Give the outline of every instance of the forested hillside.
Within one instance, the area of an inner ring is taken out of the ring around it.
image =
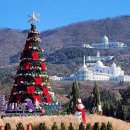
[[[42,42],[41,46],[45,51],[46,55],[51,54],[49,53],[54,52],[59,49],[66,48],[74,46],[75,47],[80,46],[85,43],[88,43],[99,42],[104,35],[108,36],[110,41],[120,41],[126,43],[124,44],[129,44],[130,42],[130,16],[119,16],[121,17],[110,18],[98,20],[91,20],[73,24],[55,29],[42,32],[41,33]],[[7,28],[5,29],[0,29],[0,51],[1,55],[0,60],[0,65],[6,65],[13,61],[10,58],[16,55],[20,54],[20,53],[24,46],[27,35],[27,30],[24,31],[20,30],[16,30]]]

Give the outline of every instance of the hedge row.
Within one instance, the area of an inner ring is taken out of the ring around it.
[[[99,122],[97,122],[92,126],[89,122],[86,126],[82,123],[80,124],[78,130],[114,130],[113,129],[112,125],[109,121],[107,124],[103,123],[100,125]],[[59,129],[56,122],[54,122],[51,128],[51,130],[76,130],[78,129],[75,129],[72,123],[69,124],[68,128],[65,127],[64,123],[61,123],[61,125]],[[27,125],[27,128],[25,129],[22,123],[21,122],[16,125],[16,130],[30,130],[34,130],[33,125],[31,123]],[[48,129],[45,123],[40,123],[38,130],[48,130]],[[4,126],[4,130],[11,130],[11,126],[10,123],[6,123],[6,125]],[[0,125],[0,130],[3,130],[3,127],[1,126]]]

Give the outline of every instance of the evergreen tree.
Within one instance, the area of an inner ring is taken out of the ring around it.
[[[112,124],[109,122],[107,124],[107,130],[113,130]]]
[[[101,99],[103,103],[103,114],[107,116],[111,116],[114,117],[115,115],[116,110],[117,108],[116,109],[117,105],[117,101],[115,96],[113,92],[110,92],[109,90],[103,89],[105,90],[101,91]]]
[[[100,94],[97,84],[95,82],[95,85],[93,89],[93,91],[91,97],[91,110],[90,108],[91,112],[91,113],[100,112],[102,111],[101,105]]]
[[[130,119],[129,109],[130,111],[130,105],[128,103],[128,106],[124,105],[123,106],[124,119],[125,120],[129,117]],[[128,115],[129,115],[129,116],[128,117]],[[129,120],[129,119],[128,118],[128,120]]]
[[[110,104],[110,116],[114,117],[115,116],[116,106],[114,104]]]
[[[124,116],[123,107],[120,100],[118,102],[116,115],[117,118],[124,120]]]
[[[79,130],[85,130],[85,127],[83,123],[81,122],[79,126]]]
[[[65,130],[65,126],[63,122],[61,124],[61,130]]]
[[[72,85],[72,91],[69,95],[70,101],[69,106],[69,110],[71,113],[75,113],[76,109],[76,105],[78,100],[80,97],[79,85],[77,81],[75,80]]]
[[[29,100],[33,101],[31,105],[31,101],[28,106],[28,110],[33,109],[34,109],[34,106],[36,106],[36,109],[40,109],[39,104],[42,106],[53,103],[52,102],[53,98],[53,96],[49,94],[52,93],[51,90],[49,81],[49,77],[47,73],[47,67],[46,69],[45,59],[43,54],[43,50],[40,47],[41,40],[39,35],[40,35],[34,24],[31,24],[31,28],[28,32],[28,36],[24,48],[23,52],[21,53],[20,64],[17,69],[17,72],[14,84],[12,88],[12,89],[9,100],[9,106],[13,104],[14,103],[21,104],[25,102],[26,100],[30,101]],[[22,106],[20,106],[19,109],[22,110]]]
[[[93,130],[100,130],[99,123],[100,122],[95,122],[95,124],[93,126]]]
[[[58,130],[58,127],[56,122],[54,122],[52,128],[52,130]]]
[[[80,97],[79,85],[77,81],[76,80],[73,82],[72,89],[72,95],[71,93],[73,100],[75,107],[77,102],[77,101]]]
[[[100,130],[107,130],[106,124],[104,123],[102,123],[101,126]]]
[[[39,128],[39,130],[47,130],[47,128],[45,124],[46,123],[40,123]]]
[[[73,123],[70,123],[68,129],[69,130],[74,130],[74,128],[72,124]]]
[[[108,101],[106,101],[103,106],[103,114],[107,116],[110,116],[110,105]]]

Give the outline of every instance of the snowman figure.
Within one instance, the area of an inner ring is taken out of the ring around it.
[[[76,107],[77,109],[75,113],[75,116],[77,116],[80,123],[83,122],[85,125],[86,121],[86,114],[84,108],[85,108],[81,100],[82,99],[78,99]]]

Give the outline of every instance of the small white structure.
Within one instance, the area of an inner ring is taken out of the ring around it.
[[[104,61],[109,61],[113,59],[115,57],[113,56],[100,56],[100,52],[98,51],[97,50],[97,55],[95,56],[87,56],[86,58],[86,62],[90,62],[88,63],[93,62],[95,62],[99,60]]]
[[[7,108],[7,102],[5,100],[5,95],[0,95],[0,112],[2,112],[6,110]]]
[[[123,49],[127,47],[128,46],[121,42],[109,42],[109,40],[107,36],[105,35],[102,39],[101,43],[92,43],[92,45],[91,46],[96,49]]]
[[[60,80],[58,81],[62,80],[63,77],[53,76],[49,76],[49,79],[54,80],[58,80],[56,81]]]
[[[82,47],[87,48],[94,48],[88,44],[83,44]]]
[[[101,60],[99,60],[91,67],[87,67],[87,65],[85,63],[85,57],[84,55],[83,66],[75,73],[70,75],[70,77],[63,77],[62,80],[73,80],[75,79],[79,81],[84,81],[88,80],[95,81],[116,81],[129,82],[130,80],[130,76],[126,75],[124,75],[124,71],[120,69],[122,68],[118,66],[114,63],[110,66],[105,66]]]

